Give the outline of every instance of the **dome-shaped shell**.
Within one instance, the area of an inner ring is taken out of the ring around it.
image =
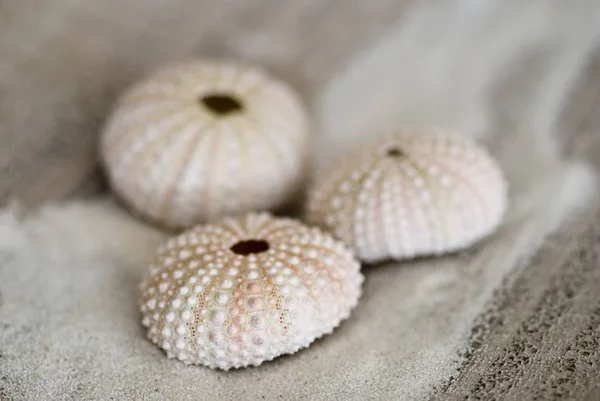
[[[138,213],[165,226],[183,228],[229,215],[261,210],[269,210],[284,206],[297,191],[304,178],[308,145],[308,118],[299,99],[290,87],[257,67],[223,61],[198,60],[164,67],[133,85],[121,97],[107,123],[101,139],[101,154],[110,184],[118,195]]]
[[[506,209],[507,187],[500,169],[484,148],[466,137],[435,132],[407,132],[372,141],[338,161],[318,180],[310,193],[307,208],[307,221],[328,231],[351,247],[363,261],[374,262],[389,259],[402,259],[420,256],[440,254],[465,248],[493,232],[500,223]]]
[[[259,364],[283,354],[291,354],[308,345],[320,336],[330,333],[342,320],[347,318],[359,299],[363,279],[359,263],[345,245],[317,228],[311,228],[291,219],[274,217],[265,212],[236,218],[227,218],[216,224],[208,224],[191,229],[170,240],[160,250],[150,269],[150,274],[141,285],[141,309],[150,340],[166,351],[169,358],[176,358],[187,364],[199,364],[214,368],[227,369]]]

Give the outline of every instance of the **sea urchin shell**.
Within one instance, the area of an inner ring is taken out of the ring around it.
[[[101,139],[101,155],[111,186],[122,199],[141,215],[168,227],[185,228],[225,216],[259,210],[271,210],[285,205],[301,186],[304,177],[308,144],[308,119],[301,101],[288,85],[276,79],[257,67],[222,61],[197,60],[163,67],[134,85],[122,95],[107,123]]]
[[[222,219],[220,223],[197,226],[171,239],[159,252],[150,269],[150,276],[142,283],[141,309],[150,340],[166,351],[169,358],[176,358],[187,364],[199,364],[214,368],[227,369],[259,364],[283,354],[291,354],[308,345],[317,338],[332,331],[340,322],[348,317],[359,298],[363,279],[359,263],[345,245],[317,228],[311,228],[291,219],[274,217],[266,213],[253,213],[242,217]]]
[[[307,211],[307,221],[331,232],[353,249],[362,260],[373,262],[389,259],[403,259],[419,256],[440,254],[465,248],[493,232],[500,223],[506,208],[507,188],[500,169],[484,148],[465,137],[434,132],[408,132],[376,140],[336,162],[315,185],[309,196]]]

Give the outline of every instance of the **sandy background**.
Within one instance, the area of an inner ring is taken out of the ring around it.
[[[477,399],[598,399],[600,308],[597,242],[600,211],[596,189],[600,139],[593,126],[600,76],[596,51],[600,34],[600,3],[596,1],[483,1],[349,3],[308,1],[285,4],[256,1],[239,3],[110,1],[85,4],[63,0],[53,3],[0,1],[0,107],[4,190],[16,201],[0,211],[0,399],[19,400],[256,400]],[[96,187],[95,138],[114,96],[141,72],[163,62],[192,54],[238,56],[259,62],[297,87],[315,117],[315,172],[364,139],[401,125],[436,125],[478,138],[499,160],[510,184],[510,209],[505,223],[497,234],[468,251],[446,257],[365,268],[366,279],[362,301],[347,322],[308,349],[257,367],[225,373],[173,362],[144,338],[137,306],[137,285],[151,252],[166,235],[129,215]]]

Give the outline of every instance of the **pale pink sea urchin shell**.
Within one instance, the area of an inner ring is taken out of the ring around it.
[[[259,210],[272,210],[286,205],[301,186],[304,177],[309,140],[308,117],[300,100],[287,84],[269,75],[259,67],[225,61],[198,60],[165,66],[136,83],[121,96],[108,120],[101,139],[101,154],[110,184],[116,193],[139,214],[168,227],[183,228],[225,216]]]
[[[507,205],[507,187],[500,168],[485,149],[474,141],[463,136],[446,134],[431,130],[427,132],[407,132],[375,140],[339,160],[318,180],[310,193],[306,213],[308,222],[332,233],[351,247],[362,261],[373,262],[392,259],[399,260],[418,256],[437,255],[466,248],[492,233],[500,224]]]
[[[345,245],[317,228],[311,228],[289,218],[277,218],[265,213],[254,213],[241,217],[224,219],[217,224],[209,224],[195,227],[173,238],[160,250],[150,269],[150,275],[142,282],[141,309],[149,339],[164,350],[170,358],[176,358],[187,364],[198,364],[225,370],[259,364],[283,354],[291,354],[308,345],[317,338],[329,333],[347,318],[359,299],[363,279],[359,263]]]

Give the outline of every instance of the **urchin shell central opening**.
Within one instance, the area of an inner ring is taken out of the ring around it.
[[[389,148],[388,148],[385,153],[387,157],[398,158],[405,156],[405,152],[400,148],[396,146],[394,146]]]
[[[233,253],[241,255],[246,255],[262,253],[267,251],[271,248],[267,241],[259,239],[251,239],[247,240],[239,241],[233,245],[232,245],[230,249]]]
[[[235,113],[242,111],[244,107],[242,103],[238,98],[233,95],[225,93],[212,93],[201,97],[199,100],[202,105],[215,114],[222,116]]]

